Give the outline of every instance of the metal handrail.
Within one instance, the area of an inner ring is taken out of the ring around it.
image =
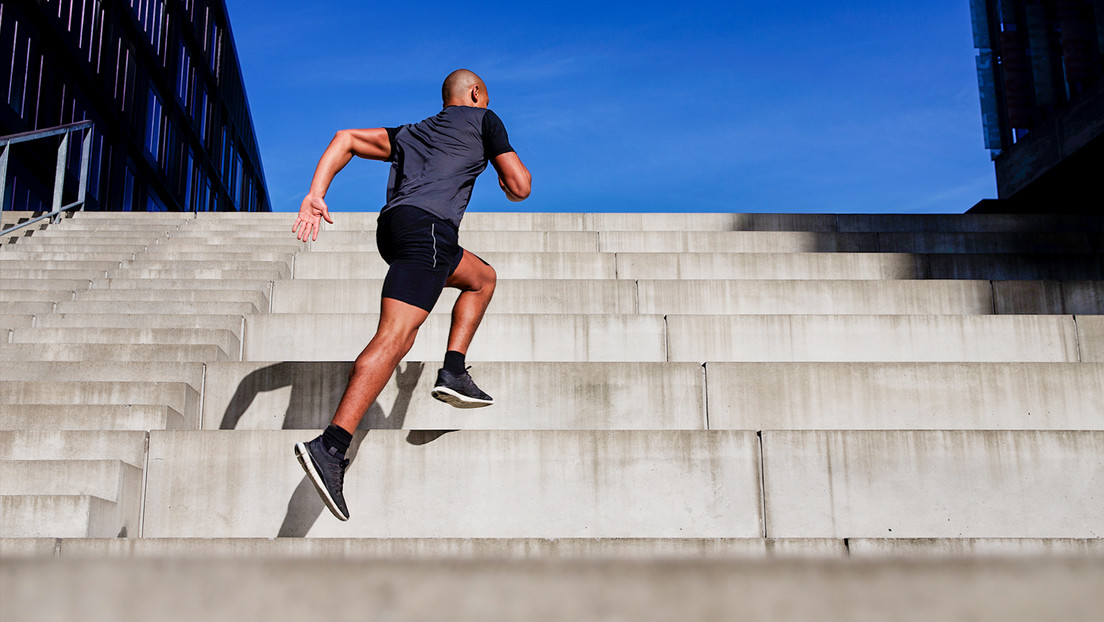
[[[77,208],[83,209],[86,202],[93,127],[92,121],[82,121],[49,128],[0,137],[0,209],[4,204],[7,178],[8,160],[11,145],[60,135],[64,135],[58,148],[57,160],[52,201],[50,212],[13,226],[0,232],[0,237],[50,217],[52,223],[57,223],[64,212]],[[65,206],[61,206],[65,174],[65,166],[68,156],[71,135],[76,132],[82,132],[81,160],[79,184],[76,201]]]

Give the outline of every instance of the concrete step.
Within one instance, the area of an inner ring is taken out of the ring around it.
[[[200,418],[200,392],[183,382],[154,382],[40,381],[23,381],[1,380],[0,385],[0,402],[9,404],[74,405],[99,404],[106,405],[138,405],[167,406],[184,415],[187,429],[198,429]]]
[[[1104,432],[980,431],[763,431],[762,436],[766,532],[769,537],[961,538],[965,537],[1098,538],[1104,529],[1104,497],[1098,493],[1104,473]]]
[[[492,252],[478,255],[494,267],[500,279],[609,279],[618,278],[614,254],[592,252],[588,253]],[[359,279],[382,279],[386,275],[388,266],[374,249],[361,252],[311,252],[301,253],[295,257],[294,274],[295,279],[317,279],[336,278]]]
[[[155,270],[194,270],[200,273],[209,270],[216,270],[224,272],[236,270],[247,271],[269,271],[277,278],[290,278],[291,274],[290,266],[284,261],[270,261],[248,260],[236,262],[230,262],[214,260],[185,260],[152,259],[148,260],[134,260],[125,262],[119,268],[132,270],[136,269]]]
[[[459,241],[462,246],[474,253],[515,251],[524,250],[535,252],[595,252],[600,250],[598,233],[586,231],[471,231],[464,229],[460,232]],[[311,242],[311,252],[376,251],[375,233],[355,231],[328,231],[320,235],[317,241]]]
[[[74,300],[76,292],[72,290],[64,289],[33,289],[29,290],[15,289],[2,289],[4,308],[8,310],[8,304],[23,303],[34,303],[49,302],[54,303],[66,300]]]
[[[1093,558],[1104,556],[1104,538],[940,538],[922,539],[888,538],[821,539],[718,538],[714,539],[681,538],[665,539],[620,538],[612,539],[580,538],[541,539],[521,538],[466,539],[440,538],[185,538],[0,538],[0,556],[9,560],[35,558],[92,559],[146,559],[263,560],[282,559],[369,560],[391,561],[404,560],[467,560],[508,561],[596,560],[661,562],[666,560],[693,561],[792,559],[806,561],[850,558],[876,560],[911,558],[946,562],[965,557],[975,560],[1022,559],[1043,562],[1047,559],[1072,557]]]
[[[4,406],[0,413],[0,430],[143,430],[166,429],[187,429],[185,420],[182,414],[167,406],[135,405],[50,405],[18,404]]]
[[[1104,314],[1104,281],[993,281],[994,304],[996,313],[1013,314]]]
[[[92,285],[92,279],[63,279],[51,280],[20,278],[11,278],[4,276],[0,270],[0,291],[19,290],[39,290],[46,289],[71,291],[87,289]],[[5,296],[3,303],[13,301]]]
[[[1104,318],[1096,316],[1077,316],[1079,354],[1082,361],[1104,362]]]
[[[16,279],[34,279],[44,283],[55,279],[66,280],[89,280],[106,277],[108,271],[118,267],[121,262],[114,262],[111,268],[86,268],[83,263],[75,264],[68,262],[60,262],[61,268],[56,267],[48,268],[35,267],[35,268],[0,266],[0,270],[5,278]],[[17,263],[19,267],[26,264]],[[71,266],[83,266],[76,268]]]
[[[496,313],[517,313],[521,314],[544,313],[601,313],[620,314],[635,313],[637,309],[637,287],[632,281],[600,280],[498,280],[491,309]],[[383,280],[326,279],[281,280],[274,284],[272,313],[370,313],[379,311]],[[433,311],[449,315],[460,291],[447,288],[441,295]]]
[[[803,361],[846,362],[1072,362],[1096,360],[1078,352],[1087,339],[1079,336],[1079,327],[1071,316],[838,315],[777,315],[711,316],[671,315],[666,318],[668,357],[671,361],[797,362]]]
[[[705,365],[709,429],[798,430],[864,430],[887,429],[924,430],[1104,430],[1104,364],[1096,363],[709,363]]]
[[[171,314],[240,315],[256,313],[260,310],[251,302],[196,302],[180,301],[158,302],[132,301],[92,301],[74,300],[57,303],[55,309],[56,313],[83,313],[106,314],[112,313],[127,314],[154,314],[158,313]]]
[[[75,235],[69,236],[39,237],[22,239],[19,243],[5,246],[2,254],[13,252],[62,252],[66,251],[92,253],[137,252],[157,247],[160,243],[164,242],[165,238],[115,238],[96,236],[83,237]]]
[[[1092,620],[1104,605],[1099,585],[1104,579],[1104,563],[1099,560],[988,560],[975,563],[894,560],[737,560],[720,561],[564,560],[543,562],[467,560],[349,560],[329,559],[229,559],[215,565],[204,559],[170,561],[163,559],[14,559],[5,566],[9,597],[0,607],[0,612],[10,621],[90,619],[135,622],[153,619],[175,621],[240,619],[245,616],[279,622],[309,619],[323,608],[335,618],[354,618],[369,611],[394,622],[447,619],[462,622],[594,620],[709,620],[726,618],[721,612],[739,612],[739,619],[756,622],[785,619],[837,621],[854,620],[972,620],[980,622],[1046,620]],[[348,595],[327,605],[319,594],[336,593]]]
[[[667,346],[663,317],[658,315],[578,315],[548,314],[510,315],[486,315],[466,358],[470,361],[624,361],[659,362],[667,360]],[[256,314],[247,316],[243,356],[248,361],[351,361],[355,359],[374,334],[378,323],[378,314]],[[432,314],[422,326],[414,345],[404,360],[413,361],[440,361],[447,343],[450,321],[448,315]]]
[[[143,431],[113,431],[16,430],[12,431],[0,431],[0,461],[21,460],[63,461],[68,460],[120,460],[135,467],[145,468],[148,433]]]
[[[267,293],[271,286],[271,280],[261,279],[229,279],[225,280],[205,279],[148,279],[126,278],[100,278],[92,280],[90,289],[97,290],[191,290],[195,291],[206,290],[247,290]]]
[[[1025,233],[1048,232],[1104,232],[1104,220],[1093,214],[875,214],[838,214],[836,218],[839,232],[1018,232]]]
[[[0,361],[126,361],[154,363],[159,362],[190,362],[239,360],[238,352],[228,353],[218,346],[209,344],[201,345],[97,344],[13,344],[1,343],[0,348]]]
[[[176,328],[216,329],[229,331],[241,341],[243,334],[244,318],[240,315],[160,314],[127,314],[61,313],[38,316],[35,326],[46,328],[145,328],[149,329]]]
[[[815,559],[843,559],[849,554],[842,539],[807,539],[723,538],[709,539],[687,538],[657,539],[625,538],[608,539],[586,538],[537,539],[533,538],[275,538],[74,538],[70,539],[0,539],[0,555],[10,558],[51,557],[90,559],[126,558],[199,559],[279,559],[450,560],[479,559],[491,561],[520,560],[676,560],[693,561],[710,560]],[[1022,544],[1020,550],[1029,551],[1094,550],[1091,544],[1076,545],[1078,541],[1032,540]]]
[[[54,537],[126,537],[137,531],[140,515],[123,510],[118,503],[90,495],[0,495],[0,531],[8,537],[35,538]]]
[[[161,382],[172,381],[185,382],[197,391],[203,389],[204,367],[203,363],[164,363],[154,366],[141,362],[132,363],[124,362],[9,361],[0,362],[0,375],[4,380],[21,381],[35,380],[84,381],[106,382],[111,381],[142,382],[146,381]]]
[[[848,540],[848,555],[853,558],[878,559],[928,559],[967,558],[974,560],[982,559],[1027,557],[1036,559],[1049,556],[1091,558],[1104,556],[1104,537],[1085,538],[954,538],[853,538]]]
[[[74,232],[62,230],[47,229],[18,244],[21,245],[25,242],[32,242],[37,245],[46,246],[62,246],[69,243],[89,245],[105,245],[152,246],[168,239],[168,232],[144,232],[114,231],[101,233],[81,232]]]
[[[88,495],[115,502],[119,501],[121,497],[130,497],[139,502],[141,495],[142,469],[117,460],[65,460],[55,461],[33,460],[0,461],[0,495],[73,495],[77,496]]]
[[[623,232],[613,231],[601,233],[599,249],[604,252],[686,252],[698,253],[771,252],[869,252],[1018,254],[1025,253],[1104,253],[1104,234],[1080,232],[1051,234],[1039,233],[830,233],[745,231],[727,232]]]
[[[178,302],[197,303],[217,302],[222,303],[249,303],[259,310],[268,311],[269,305],[268,286],[264,287],[264,291],[240,289],[210,289],[204,288],[184,289],[161,288],[150,282],[150,288],[130,289],[96,289],[76,292],[73,299],[82,302],[117,302],[170,303]]]
[[[109,251],[78,251],[70,249],[62,250],[16,250],[0,252],[0,270],[0,274],[4,273],[4,268],[11,266],[16,263],[33,265],[42,260],[72,262],[76,264],[87,261],[100,262],[119,262],[131,259],[146,247],[135,247],[132,251],[113,248]]]
[[[35,234],[34,238],[40,239],[53,238],[94,238],[104,240],[120,240],[125,241],[166,238],[175,227],[169,227],[136,223],[131,223],[126,225],[112,228],[82,229],[72,226],[56,226]]]
[[[424,444],[410,444],[404,431],[376,431],[357,434],[358,449],[346,475],[344,492],[353,520],[341,523],[328,514],[291,452],[294,443],[311,437],[306,431],[209,431],[201,432],[151,432],[144,533],[146,537],[262,537],[306,535],[317,537],[705,537],[759,537],[761,532],[757,436],[752,432],[452,432]]]
[[[5,314],[30,315],[34,316],[51,313],[56,308],[56,303],[50,302],[40,302],[26,301],[10,302],[5,300],[2,308]]]
[[[1003,255],[876,253],[617,253],[617,278],[630,279],[864,279],[934,279],[1065,280],[1104,279],[1104,254],[1007,254]]]
[[[37,271],[47,277],[54,273],[45,271],[61,271],[54,276],[58,278],[82,278],[86,275],[101,276],[105,271],[117,269],[121,266],[122,261],[79,261],[57,260],[40,260],[32,262],[18,262],[21,267],[14,267],[0,266],[4,275],[9,278],[36,278],[27,275],[27,271]],[[79,274],[82,276],[70,276],[73,274]]]
[[[57,328],[38,327],[26,329],[13,329],[9,343],[60,344],[151,345],[216,345],[228,353],[237,353],[242,347],[237,337],[230,330],[199,328]]]
[[[704,379],[700,365],[692,363],[479,363],[470,370],[478,385],[497,399],[494,405],[478,409],[455,409],[430,397],[441,362],[402,364],[364,418],[361,429],[450,430],[533,430],[692,430],[705,428]],[[319,429],[327,426],[344,391],[353,364],[344,362],[208,363],[204,393],[203,429]],[[432,438],[432,434],[412,434],[411,438]]]
[[[160,260],[207,261],[215,261],[223,263],[238,263],[247,261],[274,262],[278,261],[290,265],[295,253],[269,250],[258,248],[254,250],[230,250],[220,247],[206,247],[169,244],[156,247],[150,251],[139,253],[135,256],[136,261]]]
[[[34,325],[34,320],[35,316],[33,314],[13,313],[0,313],[0,331],[5,331],[16,328],[30,327]],[[6,303],[2,309],[7,309]],[[6,339],[6,334],[2,336]]]
[[[287,276],[282,269],[269,267],[252,269],[248,268],[241,269],[232,267],[228,268],[215,266],[187,268],[163,267],[145,267],[146,261],[126,268],[113,269],[96,276],[111,278],[134,279],[153,279],[176,280],[189,279],[198,281],[207,280],[279,280]]]
[[[250,238],[238,239],[230,242],[222,241],[215,242],[199,238],[171,238],[166,243],[147,249],[151,254],[162,253],[191,253],[214,254],[223,253],[248,255],[247,259],[251,258],[277,260],[284,260],[290,255],[308,250],[306,246],[292,239],[290,243],[285,238],[278,238],[269,240]]]

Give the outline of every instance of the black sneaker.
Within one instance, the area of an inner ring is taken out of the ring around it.
[[[350,460],[338,456],[336,449],[327,452],[320,436],[307,443],[296,443],[294,449],[296,457],[328,508],[339,519],[346,522],[350,517],[342,492],[344,474]]]
[[[488,406],[493,404],[493,399],[477,387],[466,370],[460,374],[455,374],[442,368],[439,370],[437,380],[431,394],[434,398],[458,408],[474,408]]]

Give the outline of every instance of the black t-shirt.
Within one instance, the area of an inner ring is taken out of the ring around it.
[[[436,115],[417,123],[386,129],[390,140],[392,165],[387,191],[387,202],[380,213],[401,205],[417,207],[448,221],[458,227],[468,204],[476,177],[485,170],[489,160],[503,153],[513,152],[504,125],[497,115],[488,109],[462,106],[448,106]]]

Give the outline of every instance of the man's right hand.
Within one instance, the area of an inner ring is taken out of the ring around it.
[[[331,224],[333,223],[328,211],[328,207],[322,197],[316,195],[308,194],[302,201],[299,213],[292,230],[300,241],[317,240],[321,225],[322,219]]]

